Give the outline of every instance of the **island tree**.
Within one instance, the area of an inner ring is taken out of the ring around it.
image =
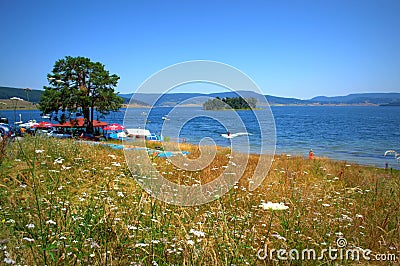
[[[247,99],[245,99],[241,97],[236,97],[230,98],[228,97],[221,99],[219,97],[215,97],[217,98],[207,100],[203,105],[204,110],[224,110],[232,108],[233,109],[238,110],[242,109],[243,110],[247,110],[256,108],[257,99],[251,97]]]
[[[117,95],[116,88],[119,78],[115,73],[111,75],[100,62],[93,62],[88,58],[67,56],[57,61],[54,66],[52,72],[47,75],[49,86],[44,86],[45,90],[41,98],[39,108],[43,113],[50,114],[52,119],[62,122],[72,118],[72,113],[81,112],[85,120],[88,132],[93,132],[93,123],[95,110],[102,115],[106,115],[112,111],[117,111],[122,105],[123,99]]]

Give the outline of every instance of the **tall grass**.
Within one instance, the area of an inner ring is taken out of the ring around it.
[[[6,156],[6,149],[8,141],[7,138],[2,138],[4,137],[0,136],[0,165],[2,164],[3,160]]]
[[[146,169],[140,168],[141,158],[137,158],[137,169],[131,174],[126,165],[123,152],[106,147],[74,143],[70,140],[60,140],[28,137],[7,147],[7,152],[0,169],[0,239],[2,250],[0,257],[4,262],[31,265],[67,265],[71,264],[112,265],[271,265],[279,262],[257,259],[257,252],[267,244],[269,248],[305,249],[335,247],[337,238],[341,235],[347,239],[349,247],[371,249],[373,254],[393,253],[400,257],[400,177],[399,172],[347,164],[322,158],[310,161],[303,158],[283,155],[276,156],[270,171],[260,187],[254,191],[248,191],[248,181],[258,161],[258,156],[251,154],[244,175],[227,194],[208,204],[195,207],[182,207],[166,204],[154,199],[137,185],[134,176],[144,175]],[[230,150],[219,148],[213,162],[204,169],[197,171],[181,171],[166,158],[153,157],[153,165],[169,179],[177,183],[189,185],[209,182],[221,174],[229,162]],[[326,258],[321,261],[282,261],[278,264],[314,264],[319,265],[352,264],[352,261],[333,261]],[[285,203],[290,209],[276,212],[259,208],[260,203],[269,201]],[[198,147],[182,143],[180,148],[190,151],[190,159],[200,156]]]

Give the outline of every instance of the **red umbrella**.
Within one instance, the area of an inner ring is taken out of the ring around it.
[[[42,121],[44,122],[39,122],[39,123],[32,126],[30,127],[35,128],[48,128],[53,127],[53,124],[49,122],[46,122]]]
[[[126,127],[115,123],[113,124],[111,124],[103,128],[103,130],[114,130],[112,131],[124,130],[125,128]]]

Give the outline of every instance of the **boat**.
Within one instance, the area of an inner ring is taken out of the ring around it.
[[[41,117],[43,119],[50,119],[50,115],[48,114],[42,114]]]
[[[125,132],[128,137],[134,137],[145,138],[147,136],[151,135],[150,131],[146,129],[134,128],[130,128],[132,129],[125,129]]]
[[[8,118],[4,117],[0,117],[0,124],[8,124]]]
[[[238,132],[240,133],[228,134],[221,134],[222,137],[229,139],[231,139],[239,136],[252,135],[251,133],[245,132]]]
[[[146,136],[146,140],[157,141],[163,141],[164,139],[162,135],[157,135],[153,133],[149,134],[151,135]]]
[[[128,137],[126,133],[124,132],[119,132],[115,133],[111,133],[105,134],[103,135],[107,138],[105,139],[110,139],[121,140],[126,139]]]
[[[30,128],[35,126],[39,124],[35,121],[37,120],[28,120],[28,122],[19,124],[20,127],[26,128]]]
[[[161,118],[164,120],[170,120],[168,117],[168,115],[166,115]]]
[[[122,140],[125,139],[136,138],[140,138],[147,139],[148,141],[148,137],[156,136],[155,135],[155,134],[150,133],[150,131],[146,129],[134,128],[130,128],[132,129],[126,129],[120,132],[105,134],[106,138]],[[160,138],[156,139],[159,140],[160,140]]]

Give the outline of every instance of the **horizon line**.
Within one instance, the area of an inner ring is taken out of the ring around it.
[[[203,92],[168,92],[163,94],[197,94],[206,95],[222,93],[239,92],[252,92],[260,95],[267,96],[277,97],[281,98],[285,98],[303,100],[309,100],[318,97],[326,97],[330,98],[337,97],[343,97],[351,95],[366,94],[400,94],[400,92],[378,92],[374,91],[366,92],[359,92],[349,93],[345,95],[331,95],[329,96],[321,94],[319,95],[313,96],[309,98],[298,98],[294,96],[281,96],[269,94],[261,94],[257,92],[249,90],[236,90],[232,91],[228,91],[208,92],[209,93]],[[137,92],[118,92],[119,95],[135,94]],[[24,90],[26,88],[20,88],[5,86],[0,86],[1,87],[3,88],[18,89]],[[44,89],[41,89],[26,87],[32,90],[40,91],[44,91]],[[143,94],[162,94],[164,93],[153,92],[150,92],[146,93],[140,93]]]

